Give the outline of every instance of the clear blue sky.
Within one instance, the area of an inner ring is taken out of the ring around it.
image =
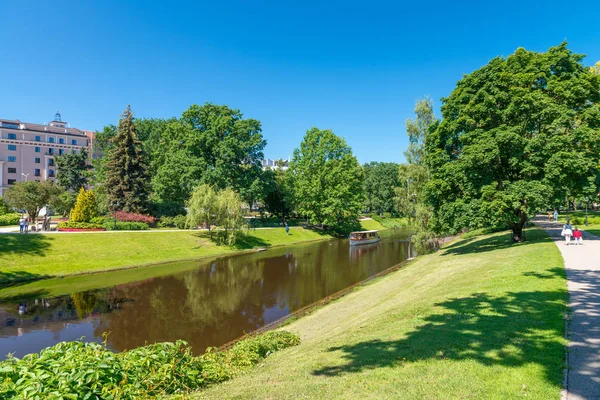
[[[567,39],[575,52],[587,54],[586,65],[600,60],[600,2],[528,1],[454,1],[390,2],[308,1],[296,2],[226,1],[165,2],[131,1],[0,1],[0,39],[2,54],[0,65],[0,116],[32,122],[49,121],[57,110],[75,127],[96,130],[116,121],[128,103],[139,117],[178,117],[190,104],[211,102],[241,109],[245,116],[260,119],[268,144],[264,154],[269,158],[287,157],[298,144],[309,127],[330,128],[345,138],[361,161],[401,161],[407,144],[404,121],[411,116],[415,100],[429,93],[439,109],[440,98],[449,94],[462,75],[473,71],[497,55],[508,55],[518,47],[542,51]]]

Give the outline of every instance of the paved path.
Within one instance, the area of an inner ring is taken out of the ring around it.
[[[568,400],[591,399],[600,400],[600,237],[584,233],[584,240],[582,245],[572,245],[566,246],[564,240],[560,235],[562,225],[539,218],[534,222],[546,231],[554,240],[562,254],[565,264],[568,281],[570,316],[568,327],[568,369],[566,373],[566,389],[563,393],[563,399]]]

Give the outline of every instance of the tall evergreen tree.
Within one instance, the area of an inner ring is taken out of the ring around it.
[[[132,119],[133,115],[129,105],[121,117],[116,135],[111,140],[112,144],[106,166],[105,184],[109,203],[114,205],[119,204],[118,208],[128,212],[136,212],[140,213],[146,211],[149,194],[149,181],[147,164],[143,153],[142,146],[136,135],[136,127]]]

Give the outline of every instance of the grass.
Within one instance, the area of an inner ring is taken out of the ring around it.
[[[195,231],[171,232],[158,231],[152,232],[117,232],[54,234],[6,234],[0,235],[0,284],[5,284],[28,280],[118,269],[157,263],[222,255],[260,247],[268,247],[331,238],[323,233],[300,228],[291,228],[289,236],[282,229],[254,229],[234,246],[220,246],[209,240],[207,233]]]
[[[386,229],[385,227],[378,222],[372,219],[369,219],[365,220],[361,220],[360,223],[363,229],[366,230],[381,230]]]
[[[565,349],[563,314],[567,297],[565,271],[558,248],[540,229],[527,229],[527,242],[513,245],[505,232],[457,241],[437,253],[421,257],[400,270],[373,282],[329,305],[288,325],[284,329],[301,334],[302,342],[299,346],[276,353],[249,374],[196,394],[196,398],[218,399],[229,398],[275,398],[279,399],[312,398],[342,399],[351,398],[439,399],[504,398],[559,399],[562,385]]]
[[[600,236],[600,223],[595,223],[591,223],[586,227],[583,223],[576,226],[581,229],[597,236]],[[585,220],[585,210],[583,211],[570,211],[568,216],[572,219],[574,217],[583,221]],[[588,218],[593,218],[595,222],[600,218],[600,211],[594,211],[588,210]],[[559,216],[559,222],[564,223],[566,222],[566,214],[562,212]]]

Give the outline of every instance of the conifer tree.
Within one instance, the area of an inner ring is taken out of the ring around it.
[[[128,212],[142,213],[146,211],[149,194],[149,185],[148,170],[141,143],[137,138],[135,125],[133,121],[133,115],[129,105],[121,117],[116,135],[111,140],[112,146],[108,156],[106,167],[105,184],[109,203],[122,210]]]

